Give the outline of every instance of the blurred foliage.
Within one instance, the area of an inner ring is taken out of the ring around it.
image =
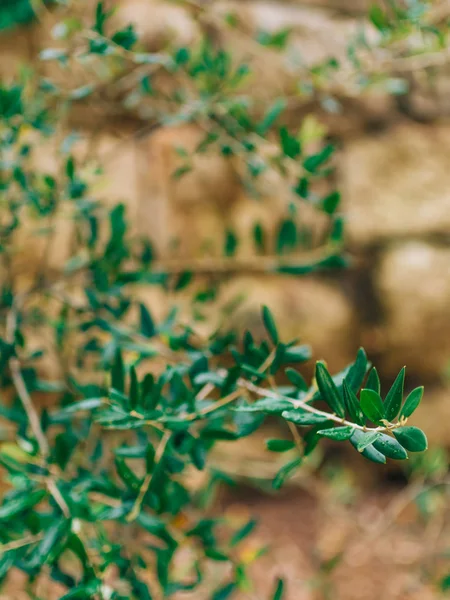
[[[32,586],[43,572],[68,589],[63,598],[166,598],[180,591],[196,590],[207,579],[211,564],[227,565],[222,582],[209,592],[212,599],[222,600],[250,587],[248,566],[260,554],[241,551],[256,524],[252,519],[236,528],[223,517],[212,518],[207,510],[219,483],[232,483],[228,475],[208,466],[208,456],[218,441],[235,442],[259,430],[267,416],[275,416],[292,430],[292,440],[268,439],[268,450],[287,457],[271,484],[276,490],[303,465],[322,437],[349,444],[370,461],[402,460],[427,448],[426,434],[406,422],[422,400],[423,388],[417,388],[404,398],[405,369],[401,370],[391,387],[382,393],[379,376],[361,348],[349,368],[333,376],[323,361],[317,362],[313,381],[306,381],[300,367],[312,356],[309,347],[296,340],[281,341],[276,321],[267,306],[260,312],[267,336],[258,342],[248,330],[225,334],[218,330],[205,340],[195,329],[201,308],[193,311],[192,323],[185,325],[169,305],[165,319],[158,321],[136,294],[137,287],[160,286],[175,293],[187,293],[198,274],[211,273],[210,263],[185,263],[175,268],[158,257],[149,240],[131,236],[125,205],[108,207],[97,200],[72,149],[74,134],[66,134],[60,145],[58,174],[37,172],[31,158],[40,148],[40,141],[55,136],[63,114],[75,104],[94,97],[105,82],[95,79],[67,91],[58,82],[28,73],[0,89],[2,155],[0,260],[2,267],[0,318],[0,370],[2,394],[11,401],[2,403],[0,412],[11,433],[0,448],[0,463],[7,473],[8,487],[0,507],[0,576],[3,580],[14,566],[25,572]],[[155,70],[190,84],[176,88],[157,116],[159,126],[190,122],[206,124],[205,137],[196,152],[207,152],[213,145],[224,156],[239,156],[246,166],[245,184],[251,189],[265,170],[272,169],[293,182],[292,213],[309,204],[328,222],[318,245],[308,228],[289,217],[279,225],[275,255],[269,263],[261,256],[261,270],[296,275],[344,267],[343,226],[338,193],[316,194],[313,184],[327,177],[334,148],[323,139],[313,154],[303,148],[304,127],[298,133],[277,123],[285,107],[283,99],[275,101],[258,120],[239,90],[249,67],[234,64],[225,49],[216,48],[206,33],[198,49],[170,48],[162,54],[143,51],[133,27],[109,31],[110,13],[100,1],[88,25],[68,17],[55,29],[63,45],[42,51],[41,60],[58,62],[63,69],[77,60],[107,67],[128,73],[144,65],[130,94],[151,103],[163,93],[152,85]],[[427,16],[424,3],[409,2],[407,10],[371,10],[371,20],[382,33],[382,45],[409,37]],[[27,239],[30,221],[47,243],[37,270],[31,270],[24,289],[19,289],[15,267],[17,236]],[[59,269],[48,268],[61,213],[74,229],[71,256]],[[38,366],[48,348],[30,345],[31,338],[50,339],[60,376],[48,380]],[[221,264],[234,269],[237,237],[229,231]],[[428,478],[441,465],[438,457],[429,462],[420,453],[418,466]],[[274,37],[261,36],[258,43],[278,48],[286,44],[287,32]],[[215,293],[212,281],[206,292],[195,296],[192,303],[200,308]],[[311,73],[317,81],[340,65],[329,64]],[[271,599],[282,600],[285,583],[275,581]],[[254,245],[262,248],[265,231],[255,223]],[[269,138],[277,149],[267,162],[262,151]],[[185,156],[187,164],[172,175],[181,179],[190,169],[190,156]],[[349,52],[360,74],[365,72],[352,48]],[[333,559],[320,567],[326,575],[338,562]],[[39,409],[39,397],[51,398],[45,409]],[[193,485],[194,473],[204,474],[198,486]],[[111,565],[116,567],[114,581],[110,578]]]

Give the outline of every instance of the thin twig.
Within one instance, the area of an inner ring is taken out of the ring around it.
[[[304,400],[295,399],[266,388],[259,387],[251,382],[241,378],[238,381],[238,385],[260,396],[272,398],[278,400],[285,400],[291,403],[294,408],[300,408],[306,411],[333,421],[341,425],[345,425],[365,432],[383,432],[390,431],[404,424],[399,422],[394,424],[372,428],[357,424],[340,417],[334,413],[329,413],[311,406],[308,402],[315,394],[317,390],[313,390]]]
[[[47,458],[49,454],[49,445],[41,427],[39,416],[33,404],[21,372],[20,363],[17,357],[13,356],[8,361],[13,382],[29,421],[31,428],[36,439],[43,457]],[[17,307],[18,301],[11,309],[7,316],[6,325],[6,341],[13,346],[15,339],[15,335],[17,324]]]
[[[44,533],[40,533],[35,535],[26,537],[19,540],[12,541],[8,543],[0,545],[0,554],[26,546],[40,541],[44,538]]]
[[[155,455],[154,464],[152,473],[147,474],[142,484],[137,498],[130,513],[127,515],[126,520],[128,522],[134,521],[138,516],[140,512],[142,503],[150,485],[154,471],[161,460],[171,435],[171,431],[166,431],[157,448]]]

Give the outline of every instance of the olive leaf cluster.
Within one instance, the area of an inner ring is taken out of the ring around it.
[[[62,119],[73,106],[101,95],[105,84],[97,80],[69,90],[25,70],[15,82],[0,86],[1,125],[0,270],[0,462],[4,486],[0,508],[0,580],[5,581],[17,568],[28,576],[30,593],[43,576],[65,587],[61,598],[165,598],[206,587],[212,600],[226,600],[249,586],[249,559],[244,545],[256,526],[253,519],[237,527],[207,509],[218,484],[233,484],[230,476],[207,461],[218,443],[236,443],[261,428],[268,417],[285,424],[293,437],[267,440],[267,449],[287,456],[271,485],[277,489],[300,468],[322,438],[349,443],[364,457],[375,462],[407,458],[407,453],[425,451],[427,444],[423,431],[406,423],[422,399],[423,388],[416,388],[404,399],[404,369],[383,395],[377,373],[362,348],[347,369],[332,375],[324,362],[317,362],[312,382],[305,378],[303,366],[311,357],[311,349],[300,340],[282,340],[270,309],[262,307],[261,317],[267,335],[259,341],[249,331],[225,332],[219,329],[204,339],[195,329],[204,319],[202,308],[214,299],[218,282],[214,272],[204,288],[192,290],[192,324],[186,325],[170,305],[164,318],[157,320],[144,302],[137,299],[136,288],[160,286],[172,295],[187,293],[198,274],[211,275],[210,263],[183,263],[175,268],[157,255],[149,240],[131,235],[125,204],[108,207],[98,200],[72,150],[77,133],[64,131],[56,175],[36,170],[31,159],[40,149],[40,140],[59,135]],[[133,28],[107,30],[110,11],[99,1],[86,29],[66,19],[70,45],[43,50],[40,59],[64,64],[88,56],[138,74],[133,91],[156,105],[160,94],[153,76],[157,71],[192,84],[177,89],[162,111],[155,111],[156,126],[199,121],[207,126],[199,154],[218,147],[223,156],[239,156],[247,167],[243,183],[250,189],[267,168],[287,176],[295,201],[289,207],[291,215],[308,203],[327,220],[319,240],[309,228],[289,216],[278,225],[275,256],[265,262],[266,232],[257,222],[253,234],[263,270],[296,276],[346,265],[342,251],[343,225],[339,192],[318,193],[314,184],[328,177],[333,148],[325,143],[312,154],[304,150],[301,135],[278,123],[286,105],[283,99],[268,107],[263,117],[256,117],[238,89],[247,71],[206,36],[198,49],[175,48],[159,54],[141,51]],[[47,244],[37,269],[19,282],[17,239],[26,239],[30,218]],[[50,269],[52,242],[61,209],[66,209],[75,231],[71,254],[62,269]],[[229,231],[225,245],[221,274],[242,267],[234,255],[239,240]],[[49,350],[43,341],[51,339],[51,360],[58,364],[58,377],[49,377],[39,367]],[[268,163],[262,157],[261,148],[268,139],[278,148]],[[285,584],[279,579],[268,597],[282,600]],[[286,37],[262,38],[259,43],[282,47]],[[172,175],[179,179],[191,169],[189,155],[184,166]],[[224,566],[222,577],[210,579],[212,568]],[[373,12],[380,28],[388,30],[387,22]],[[191,484],[200,473],[201,485]]]

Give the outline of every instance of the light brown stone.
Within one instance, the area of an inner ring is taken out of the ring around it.
[[[382,362],[385,372],[394,373],[405,364],[413,375],[424,377],[439,377],[448,365],[450,356],[450,249],[420,242],[402,243],[384,253],[376,274],[375,285],[383,314],[383,324],[384,334]]]
[[[227,318],[225,327],[236,330],[242,335],[247,328],[259,340],[267,337],[261,318],[261,307],[266,304],[273,313],[277,323],[281,340],[287,342],[299,337],[301,343],[310,344],[313,351],[313,360],[324,359],[332,370],[338,370],[348,365],[354,358],[358,343],[355,329],[356,325],[352,307],[343,293],[335,286],[327,282],[305,277],[298,278],[278,275],[268,276],[238,276],[224,286],[219,298],[219,306],[225,307],[241,301],[233,313]]]
[[[414,413],[408,421],[408,425],[416,426],[421,428],[427,436],[430,449],[441,447],[450,448],[450,434],[448,426],[450,415],[450,387],[442,387],[435,389],[429,389],[425,386],[425,392],[421,403]]]
[[[450,127],[446,125],[428,126],[410,123],[403,123],[385,133],[366,137],[345,144],[340,159],[340,171],[342,180],[343,206],[347,219],[347,233],[352,244],[365,246],[384,241],[388,239],[414,235],[447,234],[450,229],[450,172],[447,155],[450,150]]]
[[[3,84],[9,83],[19,75],[20,69],[30,63],[33,56],[33,48],[31,31],[31,27],[24,27],[0,32],[0,78]]]

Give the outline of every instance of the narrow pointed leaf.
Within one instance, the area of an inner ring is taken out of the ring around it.
[[[262,311],[262,317],[264,325],[269,336],[274,345],[277,345],[279,341],[279,338],[277,329],[274,318],[270,310],[267,306],[263,306]]]
[[[422,430],[418,428],[410,426],[395,429],[393,432],[396,439],[405,449],[411,452],[420,452],[424,451],[428,448],[428,444],[426,436]]]
[[[34,506],[43,500],[43,499],[47,494],[45,490],[38,490],[10,500],[0,506],[0,520],[9,519]]]
[[[140,314],[140,329],[143,336],[150,338],[154,336],[156,332],[156,328],[153,319],[150,314],[146,307],[141,303],[139,304]]]
[[[375,367],[373,367],[370,372],[367,380],[365,388],[368,389],[375,391],[378,395],[379,393],[380,395],[381,387],[379,376],[377,371]]]
[[[379,424],[384,417],[384,406],[381,398],[378,393],[372,390],[367,389],[363,389],[360,394],[360,405],[362,410],[368,419],[375,423]]]
[[[350,388],[356,393],[360,388],[362,384],[368,368],[368,363],[366,354],[363,348],[359,348],[356,359],[354,363],[350,367],[345,379]]]
[[[345,416],[345,411],[341,397],[339,392],[329,373],[323,364],[324,363],[316,362],[316,379],[322,400],[324,400],[330,407],[332,411],[342,418]]]
[[[350,426],[345,426],[341,427],[336,427],[328,429],[319,430],[317,433],[319,435],[337,441],[344,441],[348,440],[352,435],[355,429]]]
[[[278,472],[275,477],[272,483],[272,487],[275,489],[280,489],[288,477],[290,477],[295,470],[300,466],[302,462],[302,458],[297,458],[284,465]]]
[[[116,352],[114,363],[112,368],[111,377],[111,387],[119,391],[120,392],[124,393],[125,389],[125,372],[122,355],[119,348]]]
[[[400,413],[400,417],[408,418],[412,415],[419,405],[422,399],[424,390],[423,386],[414,389],[407,397]]]
[[[284,583],[282,579],[278,579],[273,596],[272,595],[272,600],[283,600],[284,594]]]
[[[129,395],[130,407],[134,411],[137,407],[139,402],[139,386],[137,377],[136,372],[134,367],[131,367],[130,372],[130,391]]]
[[[365,422],[365,418],[360,406],[360,403],[354,392],[351,390],[346,381],[343,381],[343,392],[344,402],[351,421],[359,425],[363,425]]]
[[[281,416],[286,420],[294,423],[301,426],[307,426],[326,423],[328,422],[328,418],[325,416],[307,412],[302,412],[298,410],[293,410],[289,411],[284,411]]]
[[[285,371],[286,375],[290,381],[294,386],[302,391],[307,391],[308,385],[303,377],[299,372],[292,368],[287,368]]]
[[[384,403],[385,409],[385,413],[384,417],[387,421],[392,422],[399,413],[403,398],[404,383],[405,375],[405,368],[403,368],[398,375],[387,395]]]
[[[383,454],[387,457],[396,460],[404,460],[408,458],[407,452],[405,450],[399,443],[396,439],[386,434],[381,434],[377,440],[373,444],[374,448]]]
[[[266,448],[272,452],[285,452],[291,450],[295,448],[295,444],[292,440],[270,439],[266,441]]]

